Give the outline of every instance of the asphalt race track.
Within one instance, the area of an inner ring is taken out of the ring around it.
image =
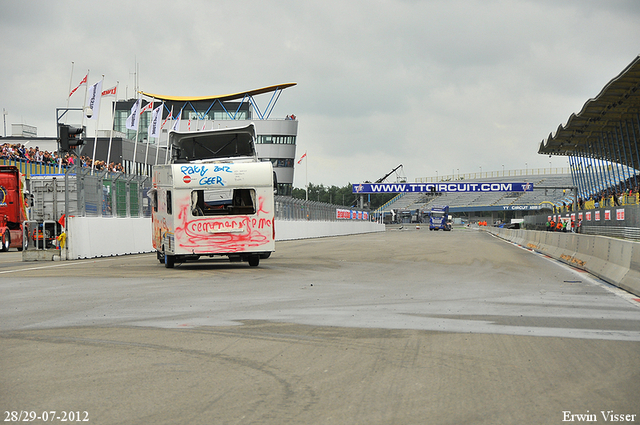
[[[150,254],[77,261],[24,263],[17,251],[0,254],[0,405],[4,420],[12,422],[12,412],[37,417],[32,423],[43,423],[43,412],[55,411],[56,423],[71,413],[94,424],[554,424],[590,419],[603,423],[610,413],[640,423],[640,302],[635,297],[548,258],[503,241],[481,231],[457,229],[451,232],[406,229],[374,234],[276,243],[276,253],[256,267],[215,259],[204,259],[167,269]]]

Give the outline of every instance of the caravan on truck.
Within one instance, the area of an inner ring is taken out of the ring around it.
[[[169,132],[169,141],[172,160],[170,164],[153,166],[153,187],[149,193],[152,202],[153,246],[157,252],[157,259],[169,269],[177,262],[196,260],[202,256],[228,256],[231,261],[246,261],[251,266],[258,266],[260,259],[268,258],[275,249],[274,206],[274,189],[277,185],[271,162],[259,162],[255,149],[255,127],[253,123],[245,127],[193,132]]]

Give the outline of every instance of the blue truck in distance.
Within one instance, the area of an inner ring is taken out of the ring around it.
[[[429,213],[429,230],[438,230],[451,231],[451,225],[449,222],[449,206],[443,206],[433,205]]]

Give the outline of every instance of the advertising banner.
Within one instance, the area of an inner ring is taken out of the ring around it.
[[[348,220],[369,220],[369,213],[365,211],[360,211],[344,209],[336,209],[336,218],[339,220],[345,219]]]
[[[457,182],[455,183],[364,183],[352,185],[352,192],[358,194],[393,193],[415,193],[434,192],[438,193],[449,192],[516,192],[533,191],[533,183],[506,183],[502,182],[488,183],[465,183]]]

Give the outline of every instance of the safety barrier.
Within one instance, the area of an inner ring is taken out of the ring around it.
[[[150,218],[139,217],[119,218],[84,217],[72,217],[67,218],[66,240],[67,244],[66,249],[41,251],[29,250],[23,251],[23,261],[52,260],[53,255],[64,260],[71,260],[153,252],[152,239],[152,223]],[[275,220],[276,241],[325,237],[377,232],[385,231],[385,225],[366,221],[345,220],[340,221]]]
[[[315,238],[333,236],[340,236],[365,233],[381,232],[385,232],[385,225],[373,222],[365,221],[297,221],[275,220],[276,241]]]
[[[634,294],[640,296],[640,242],[610,238],[601,236],[516,229],[488,228],[487,231],[501,238],[549,256],[575,267],[586,271],[610,283]]]

